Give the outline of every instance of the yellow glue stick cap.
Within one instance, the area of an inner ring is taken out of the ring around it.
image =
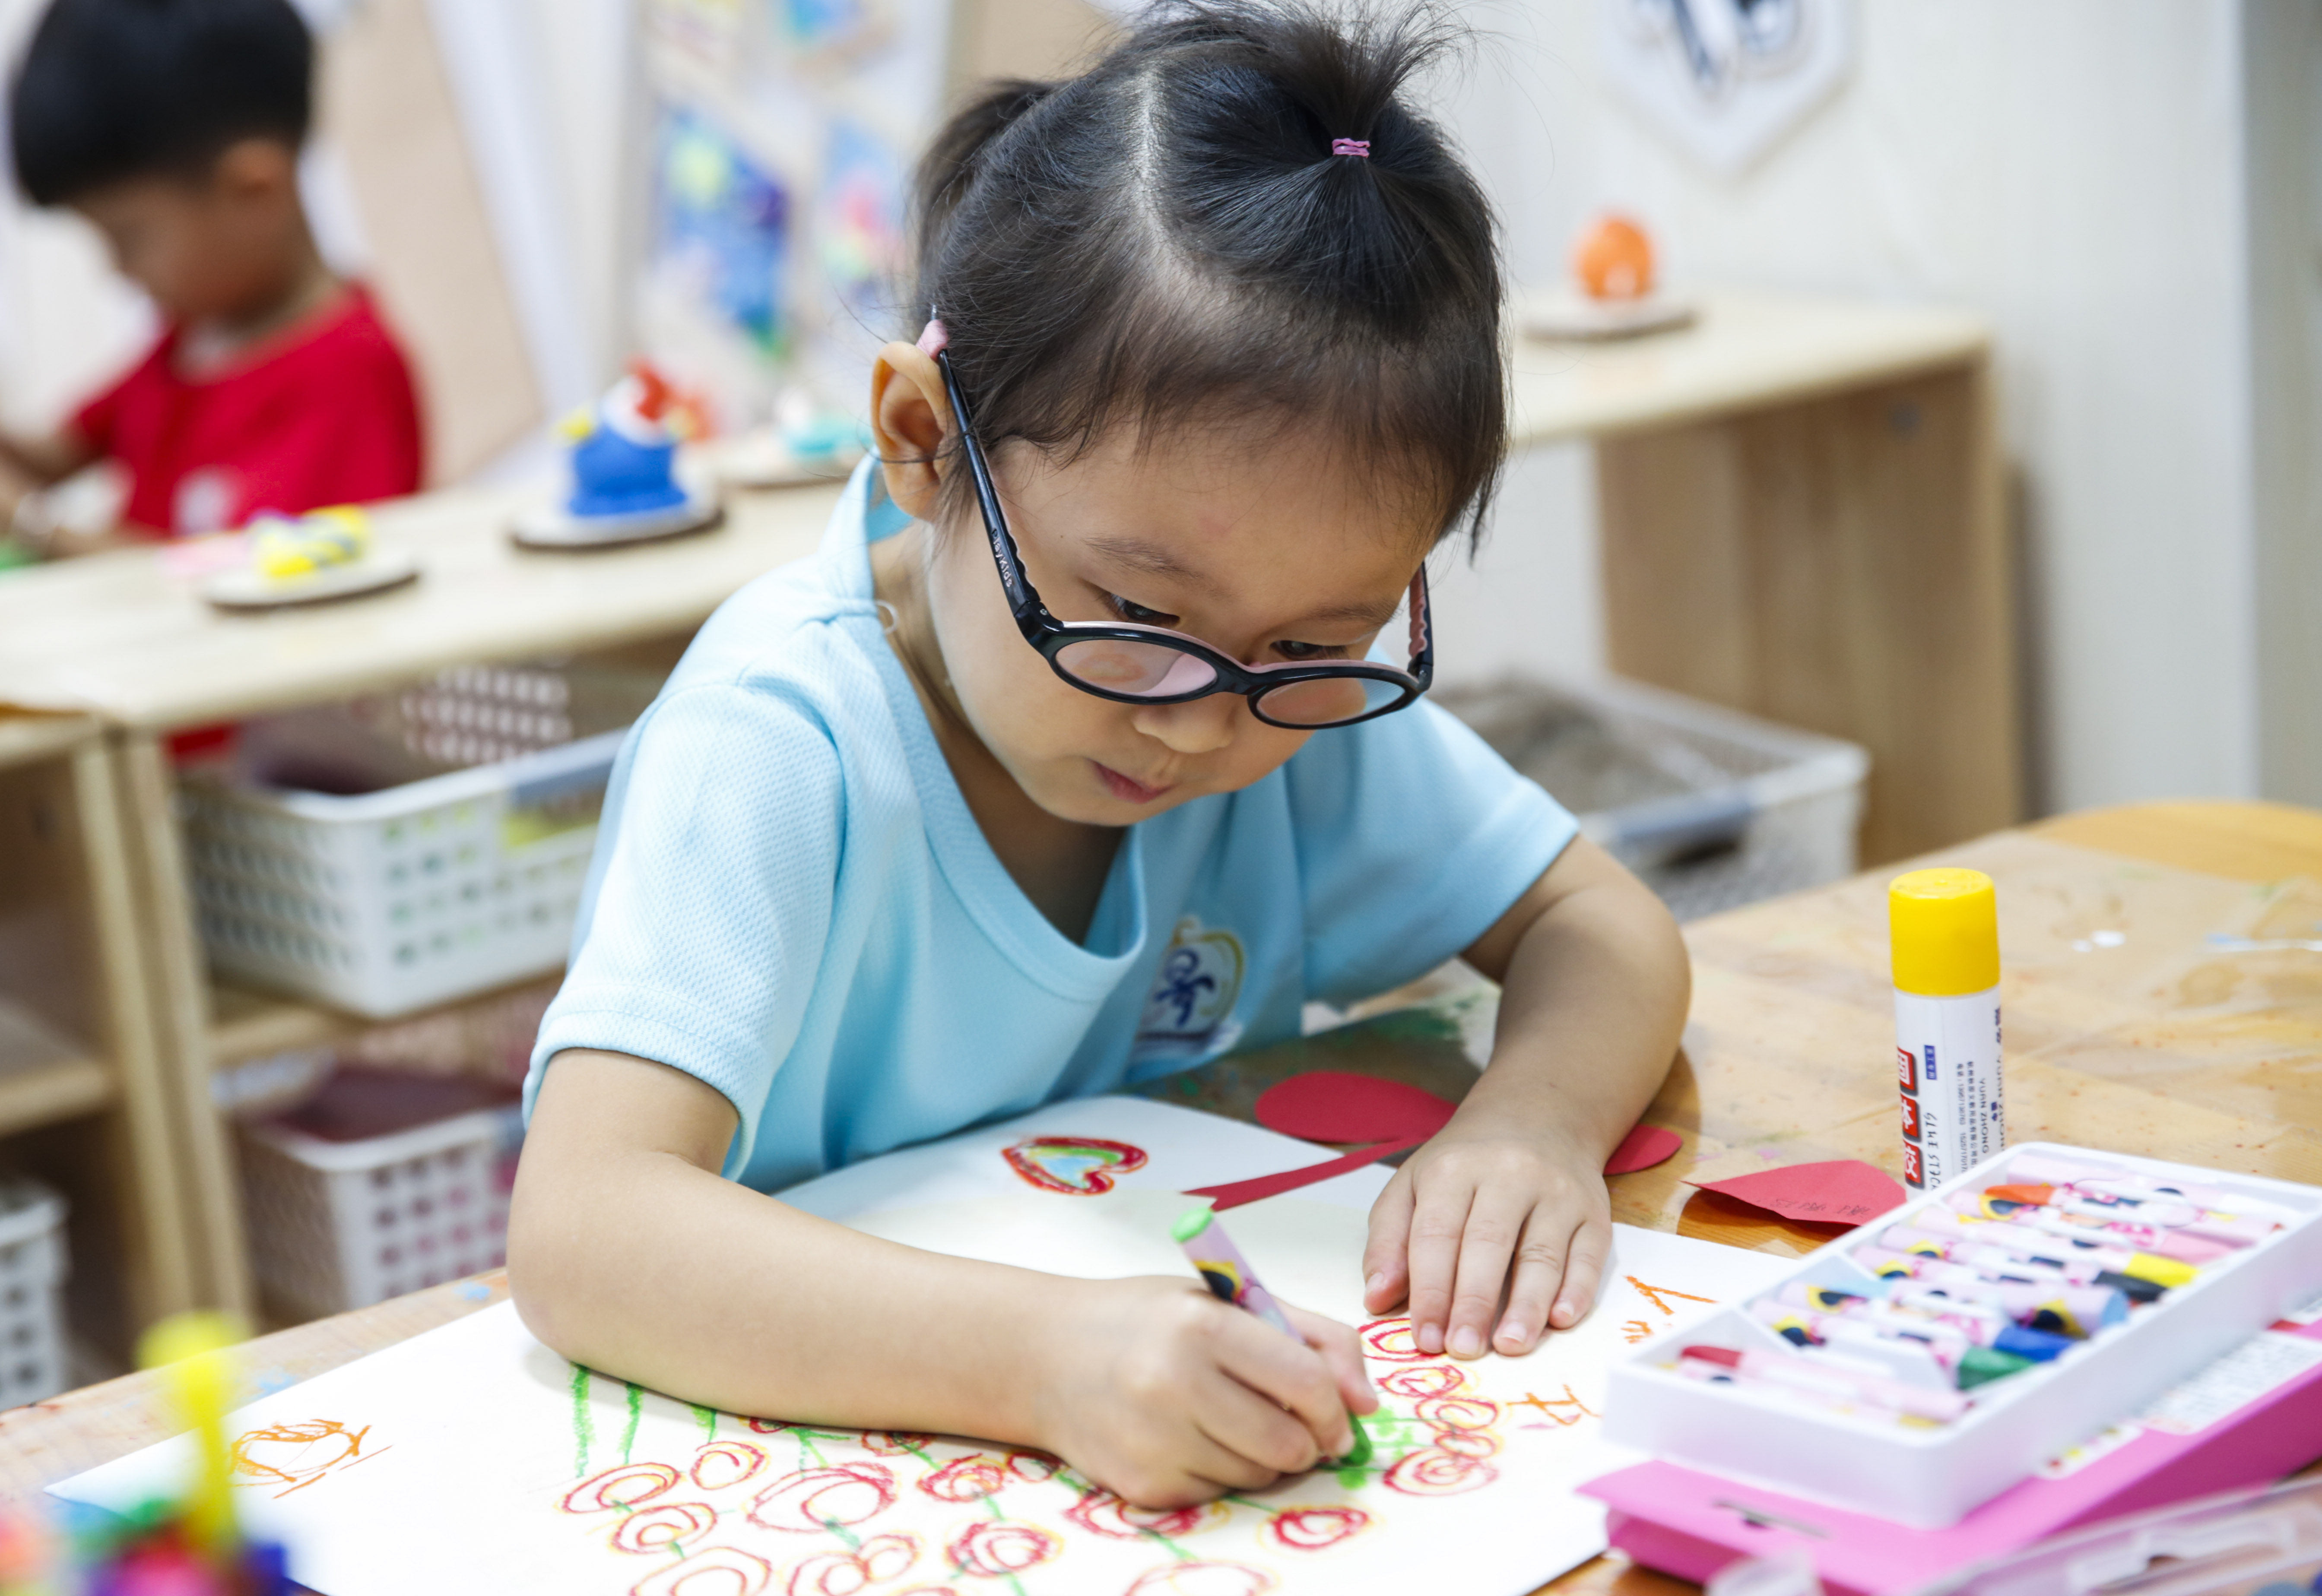
[[[1909,871],[1890,882],[1889,901],[1893,982],[1899,990],[1919,996],[1947,997],[1981,992],[1997,985],[2000,973],[1995,891],[1991,879],[1979,871],[1954,867]]]

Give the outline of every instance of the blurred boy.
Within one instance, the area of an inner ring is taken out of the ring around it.
[[[421,429],[409,368],[363,288],[336,278],[319,256],[297,183],[298,152],[310,126],[314,45],[289,0],[54,0],[40,23],[12,88],[10,129],[17,182],[32,204],[71,207],[103,233],[118,269],[149,293],[166,322],[162,335],[130,373],[80,408],[56,438],[0,440],[0,460],[43,485],[107,456],[127,470],[131,486],[121,533],[97,542],[191,534],[239,526],[261,511],[291,512],[411,493],[422,479]],[[97,544],[56,534],[48,553],[74,553]]]

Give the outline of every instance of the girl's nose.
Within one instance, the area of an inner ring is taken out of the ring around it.
[[[1228,745],[1233,739],[1236,720],[1244,713],[1244,700],[1232,694],[1221,693],[1175,705],[1160,705],[1140,707],[1133,713],[1132,723],[1140,733],[1152,736],[1178,754],[1193,755],[1214,752]]]

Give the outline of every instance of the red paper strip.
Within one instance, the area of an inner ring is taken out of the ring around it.
[[[1797,1221],[1857,1226],[1902,1205],[1906,1194],[1899,1181],[1873,1166],[1858,1160],[1839,1160],[1766,1170],[1718,1181],[1690,1183]]]
[[[1322,1163],[1274,1174],[1192,1190],[1187,1195],[1212,1198],[1215,1210],[1222,1211],[1328,1180],[1417,1145],[1424,1136],[1384,1143]]]
[[[1422,1090],[1403,1082],[1347,1072],[1316,1071],[1292,1077],[1271,1087],[1257,1101],[1254,1117],[1265,1127],[1304,1140],[1336,1144],[1371,1143],[1408,1138],[1423,1139],[1441,1129],[1456,1110],[1453,1104]]]
[[[1637,1172],[1662,1163],[1682,1148],[1682,1138],[1675,1133],[1660,1127],[1640,1124],[1632,1128],[1607,1161],[1603,1172],[1608,1176]]]

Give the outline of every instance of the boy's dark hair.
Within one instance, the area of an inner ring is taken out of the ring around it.
[[[1505,454],[1506,395],[1500,326],[1501,279],[1491,207],[1443,134],[1399,96],[1408,78],[1459,37],[1430,9],[1350,22],[1327,18],[1301,0],[1184,0],[1151,11],[1131,34],[1078,78],[999,85],[952,119],[920,166],[917,317],[939,313],[983,441],[1020,440],[1066,461],[1116,424],[1149,436],[1186,425],[1231,429],[1319,424],[1361,468],[1415,486],[1439,534],[1479,527]],[[1367,141],[1367,155],[1332,153],[1346,140]]]
[[[10,132],[17,184],[36,205],[62,205],[119,180],[151,176],[199,176],[232,143],[248,137],[276,138],[295,149],[304,142],[311,119],[314,48],[310,32],[288,0],[54,0],[37,26],[11,87]]]

